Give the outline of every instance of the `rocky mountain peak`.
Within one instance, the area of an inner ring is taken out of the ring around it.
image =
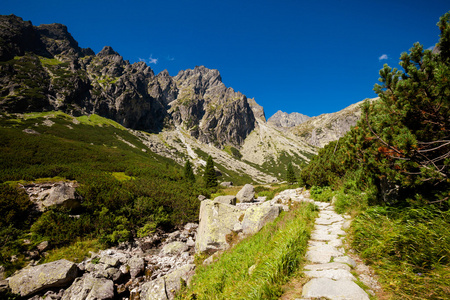
[[[269,118],[267,122],[277,127],[282,128],[288,128],[293,127],[302,123],[308,120],[311,117],[295,112],[289,114],[280,110],[278,110],[273,116]]]
[[[143,62],[130,63],[122,58],[111,46],[105,46],[96,56],[91,49],[81,49],[66,27],[61,24],[40,25],[36,27],[18,17],[13,16],[0,16],[0,59],[6,63],[0,66],[0,71],[5,75],[0,80],[0,105],[2,111],[21,112],[59,110],[76,115],[94,113],[114,120],[126,127],[160,133],[163,127],[182,126],[194,137],[200,141],[222,147],[228,144],[239,147],[256,125],[255,114],[262,120],[265,116],[262,109],[253,99],[251,106],[246,96],[224,85],[219,71],[201,66],[179,72],[177,76],[171,77],[166,70],[155,76],[153,70]],[[26,81],[22,78],[33,78]]]
[[[106,46],[96,55],[99,57],[104,57],[113,55],[116,56],[120,56],[116,51],[115,52],[111,46]]]
[[[20,56],[25,54],[25,52],[32,52],[44,56],[51,56],[48,52],[40,39],[38,34],[35,30],[34,27],[30,21],[23,21],[23,19],[14,15],[10,15],[6,16],[0,16],[0,36],[2,40],[0,44],[0,61],[10,60],[16,56]]]

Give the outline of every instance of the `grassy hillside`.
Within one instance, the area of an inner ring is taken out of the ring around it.
[[[197,221],[199,206],[198,195],[210,193],[196,184],[187,183],[182,177],[182,168],[170,160],[153,154],[135,137],[117,123],[94,115],[75,118],[59,112],[50,112],[19,115],[0,115],[0,212],[7,217],[1,221],[0,242],[3,246],[0,251],[0,265],[6,266],[7,270],[11,271],[24,264],[23,251],[30,249],[43,240],[49,241],[52,248],[64,247],[78,241],[97,239],[105,246],[127,240],[132,236],[147,234],[157,227],[171,228],[186,222]],[[23,190],[17,188],[19,183],[58,180],[76,180],[79,184],[77,190],[83,197],[82,209],[73,213],[80,214],[79,218],[70,217],[69,212],[58,209],[52,209],[43,213],[31,213],[31,205]],[[19,259],[12,263],[10,259],[12,255],[17,255]],[[31,239],[31,245],[24,245],[23,239]]]

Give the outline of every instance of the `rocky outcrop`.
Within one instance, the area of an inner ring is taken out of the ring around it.
[[[199,226],[195,246],[196,252],[204,252],[212,254],[214,252],[228,248],[229,244],[227,243],[226,236],[234,230],[235,224],[240,222],[239,219],[243,217],[244,213],[241,209],[233,205],[216,202],[209,200],[203,200],[201,204],[199,216]]]
[[[76,264],[66,260],[60,260],[54,262],[27,268],[21,270],[16,274],[9,278],[9,286],[14,294],[19,294],[23,297],[29,296],[44,289],[67,286],[76,278],[78,271]]]
[[[252,110],[246,97],[239,92],[235,92],[232,88],[228,88],[222,83],[220,73],[216,70],[208,69],[202,66],[198,66],[191,70],[180,71],[174,79],[178,87],[178,95],[175,101],[171,102],[171,111],[173,120],[176,125],[182,125],[189,131],[191,135],[199,139],[201,142],[221,146],[227,144],[238,145],[242,144],[245,138],[255,127],[255,118]]]
[[[227,204],[228,201],[206,200],[202,200],[199,217],[199,225],[195,245],[196,252],[202,252],[210,254],[227,249],[238,239],[257,233],[265,225],[275,220],[279,215],[282,210],[288,210],[292,201],[303,201],[302,189],[285,191],[270,201],[264,202],[265,199],[244,202],[233,205]],[[250,191],[254,188],[250,185],[244,189]],[[252,194],[248,199],[254,199],[254,190]],[[221,196],[231,200],[232,196]]]
[[[60,182],[36,183],[28,184],[23,187],[29,196],[31,201],[36,204],[37,209],[42,212],[50,207],[54,206],[59,207],[63,207],[72,210],[79,208],[81,206],[82,198],[76,191],[76,187],[78,187],[77,182],[70,182],[58,181]]]
[[[311,117],[295,112],[289,114],[285,112],[278,110],[276,113],[267,120],[267,123],[279,128],[283,128],[281,129],[293,127],[302,123],[306,122]]]
[[[348,132],[352,126],[355,126],[361,116],[363,101],[376,101],[378,98],[373,99],[368,99],[354,104],[338,112],[329,114],[323,114],[319,116],[311,118],[305,122],[290,129],[289,131],[295,135],[305,139],[310,144],[317,147],[323,147],[330,142],[337,140]]]

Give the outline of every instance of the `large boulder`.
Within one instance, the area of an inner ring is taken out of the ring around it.
[[[244,234],[249,235],[253,234],[257,232],[266,224],[273,221],[277,218],[280,213],[282,209],[282,205],[272,205],[268,202],[257,206],[253,206],[247,209],[244,218],[242,222],[242,227]]]
[[[78,269],[75,263],[65,260],[59,260],[45,264],[27,268],[21,270],[15,275],[9,278],[9,285],[13,293],[20,294],[23,298],[45,289],[68,286],[76,277],[78,272]]]
[[[84,276],[76,279],[69,289],[66,290],[61,300],[99,300],[114,299],[114,286],[113,281],[105,278],[96,278],[91,274],[87,274]]]
[[[229,246],[226,240],[226,236],[232,232],[235,224],[239,222],[239,220],[244,213],[245,212],[235,206],[227,204],[216,202],[209,200],[204,200],[201,204],[199,217],[200,221],[197,233],[197,237],[195,246],[196,252],[205,252],[212,253],[223,249],[227,249]]]
[[[247,184],[237,193],[236,197],[238,201],[238,202],[243,203],[248,202],[252,202],[254,198],[255,194],[254,188],[251,184]]]
[[[228,195],[226,196],[220,196],[216,197],[213,201],[215,202],[228,204],[232,205],[236,205],[236,196]]]
[[[193,275],[195,266],[194,264],[188,264],[183,266],[164,276],[158,278],[150,282],[143,284],[141,288],[140,299],[143,300],[171,300],[175,298],[175,293],[181,289],[181,281],[188,283]]]
[[[57,206],[64,207],[70,209],[76,209],[80,207],[82,198],[76,191],[77,184],[73,182],[65,182],[62,181],[58,182],[45,183],[39,184],[35,183],[28,185],[24,186],[25,190],[30,197],[30,200],[36,204],[39,211],[44,211],[48,208],[53,206]]]
[[[142,274],[144,272],[145,266],[145,262],[143,258],[139,257],[134,257],[130,259],[127,264],[129,267],[129,271],[131,278],[135,278]]]

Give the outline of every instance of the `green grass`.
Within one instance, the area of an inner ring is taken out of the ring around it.
[[[447,299],[450,294],[450,211],[445,212],[432,208],[413,208],[403,209],[378,207],[370,208],[358,216],[354,221],[352,246],[359,252],[360,256],[373,266],[379,275],[384,289],[393,295],[394,299]]]
[[[45,258],[41,263],[46,263],[56,261],[62,259],[66,259],[70,261],[78,263],[91,256],[90,252],[97,252],[103,248],[103,245],[96,239],[91,240],[77,241],[76,242],[68,246],[63,247],[50,250]]]
[[[208,266],[199,266],[189,288],[178,295],[178,299],[278,299],[282,292],[282,287],[298,269],[303,260],[316,212],[316,206],[304,203],[294,208],[290,212],[284,213],[275,221],[267,225],[258,233],[245,239],[230,250],[224,252],[216,262]],[[249,270],[253,265],[254,270],[250,275]]]

